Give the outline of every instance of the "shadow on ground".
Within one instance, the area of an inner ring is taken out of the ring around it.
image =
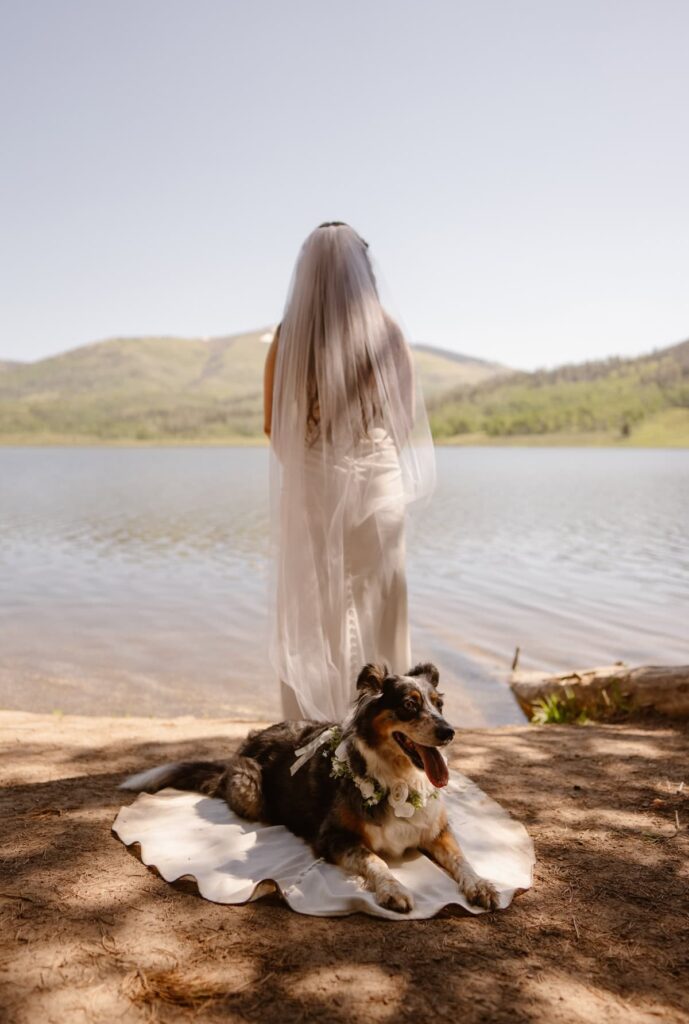
[[[218,722],[66,719],[5,713],[0,718],[3,844],[0,900],[2,939],[0,1014],[5,1021],[215,1020],[361,1022],[441,1019],[466,1022],[689,1021],[689,919],[687,729],[654,723],[621,726],[537,727],[466,731],[455,744],[454,764],[526,824],[535,841],[538,860],[533,889],[517,898],[506,912],[476,917],[448,910],[429,922],[389,922],[358,915],[340,919],[307,918],[288,910],[275,895],[241,907],[217,906],[201,899],[192,886],[167,884],[139,862],[109,831],[120,804],[134,798],[115,790],[124,773],[183,757],[226,757],[247,727]]]

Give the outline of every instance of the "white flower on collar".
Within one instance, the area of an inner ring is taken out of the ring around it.
[[[362,780],[355,780],[361,794],[364,800],[369,800],[374,797],[376,790],[373,782],[369,779],[364,779]]]
[[[388,797],[388,801],[396,817],[409,818],[414,814],[415,808],[409,800],[409,788],[406,782],[401,779],[397,779],[392,784],[389,790]]]
[[[402,803],[407,800],[409,793],[409,789],[407,783],[401,779],[396,779],[390,787],[388,799],[390,803],[395,804]]]
[[[375,777],[369,776],[361,777],[353,773],[348,757],[348,739],[343,739],[341,729],[335,725],[315,741],[295,753],[302,755],[291,769],[292,774],[312,752],[311,748],[322,745],[327,739],[329,750],[324,751],[324,756],[331,758],[331,776],[338,779],[345,778],[350,779],[357,787],[366,806],[371,807],[378,805],[386,796],[395,816],[402,818],[411,818],[417,810],[426,806],[428,799],[439,796],[434,786],[429,793],[425,784],[421,792],[415,789],[410,789],[404,779],[395,779],[388,791]]]

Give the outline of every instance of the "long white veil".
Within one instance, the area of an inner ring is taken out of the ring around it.
[[[323,720],[341,720],[351,701],[362,660],[381,661],[374,618],[384,615],[394,597],[395,578],[404,570],[404,532],[396,528],[408,510],[423,508],[435,487],[435,456],[423,398],[403,328],[381,299],[379,280],[382,276],[366,242],[349,225],[332,221],[313,230],[302,244],[291,278],[278,336],[273,389],[270,458],[270,486],[273,613],[269,657],[279,679],[293,689],[303,716]],[[391,671],[407,672],[405,648],[391,646]],[[396,613],[406,621],[406,590]]]

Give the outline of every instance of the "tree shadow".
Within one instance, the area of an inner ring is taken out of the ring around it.
[[[458,737],[454,764],[528,826],[538,853],[534,885],[504,912],[476,917],[447,909],[432,920],[391,922],[358,914],[344,918],[315,918],[294,914],[276,894],[241,906],[220,906],[202,899],[188,879],[171,886],[132,856],[109,832],[118,808],[134,796],[115,789],[125,774],[178,758],[227,757],[236,744],[212,728],[200,739],[147,740],[133,723],[131,738],[85,748],[65,742],[58,759],[38,740],[0,754],[0,768],[22,776],[23,758],[33,766],[25,781],[5,787],[0,794],[0,815],[4,828],[0,909],[6,954],[0,961],[5,980],[0,1006],[7,1020],[214,1020],[351,1022],[429,1019],[477,1021],[646,1020],[651,1012],[676,1021],[688,1019],[689,1001],[683,981],[687,967],[687,793],[679,788],[687,762],[687,728],[652,722],[625,726],[521,727],[489,732],[470,730]]]

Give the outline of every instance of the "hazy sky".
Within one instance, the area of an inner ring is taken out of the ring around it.
[[[526,368],[617,353],[634,354],[689,337],[689,0],[146,0],[0,0],[1,228],[2,237],[0,358],[33,359],[103,337],[139,334],[213,335],[253,329],[279,320],[298,247],[311,229],[324,219],[347,220],[367,239],[383,270],[400,315],[413,338]]]

